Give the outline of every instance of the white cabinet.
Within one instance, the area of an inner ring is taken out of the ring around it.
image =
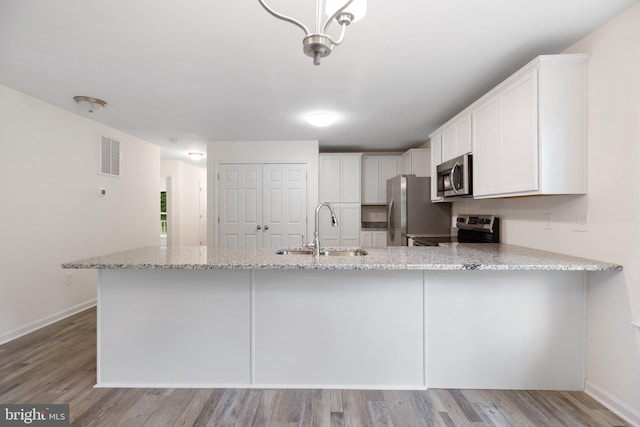
[[[447,161],[464,154],[470,153],[472,150],[472,117],[470,112],[454,120],[442,130],[442,158],[441,162]]]
[[[539,57],[509,78],[471,106],[472,120],[474,198],[481,198],[555,194],[586,194],[586,67],[587,55],[553,55]]]
[[[330,202],[335,209],[339,224],[338,228],[331,226],[330,213],[327,208],[322,208],[320,212],[320,222],[319,226],[321,245],[327,247],[360,246],[361,212],[360,198],[361,184],[361,163],[362,153],[344,153],[336,154],[319,154],[319,171],[320,175],[319,202]]]
[[[432,202],[437,202],[444,201],[442,197],[437,195],[437,173],[436,169],[439,164],[442,163],[442,133],[438,132],[430,135],[431,143],[431,162],[430,166],[431,172],[431,198]]]
[[[386,180],[398,175],[399,170],[400,156],[365,156],[362,157],[362,190],[361,195],[363,204],[386,204]]]
[[[360,236],[360,245],[364,248],[381,248],[387,246],[387,231],[361,231]]]
[[[337,203],[333,205],[339,224],[336,228],[331,226],[330,210],[326,208],[322,208],[320,212],[319,219],[320,242],[322,247],[355,247],[360,246],[361,212],[361,208],[359,203]]]
[[[341,202],[351,202],[360,203],[361,179],[361,153],[353,153],[335,154],[319,154],[319,171],[320,175],[319,192],[319,201],[336,203]]]
[[[431,176],[430,169],[430,150],[426,148],[419,148],[417,149],[411,149],[405,152],[401,157],[400,164],[401,162],[401,174],[414,174],[419,177],[427,177]]]

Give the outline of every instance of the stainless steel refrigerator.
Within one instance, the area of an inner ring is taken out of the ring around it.
[[[387,205],[388,223],[387,246],[408,246],[407,234],[435,236],[448,236],[451,232],[451,208],[450,203],[431,203],[431,177],[417,177],[413,175],[400,175],[387,180]]]

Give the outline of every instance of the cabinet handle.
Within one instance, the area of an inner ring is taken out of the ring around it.
[[[265,225],[264,228],[265,232],[267,230],[269,230],[269,226],[267,225]]]
[[[259,224],[256,228],[257,230],[261,230],[262,228]]]

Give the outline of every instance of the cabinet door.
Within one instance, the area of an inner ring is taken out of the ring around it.
[[[409,152],[406,152],[401,156],[400,161],[400,174],[410,174],[411,172],[411,157]]]
[[[319,215],[319,234],[321,247],[330,248],[341,247],[340,232],[342,226],[343,220],[340,210],[340,204],[332,204],[336,213],[339,225],[336,227],[331,226],[331,218],[329,209],[325,207],[321,208]]]
[[[365,248],[372,247],[373,247],[373,232],[369,231],[361,231],[360,236],[360,246]]]
[[[385,231],[375,231],[377,232],[373,232],[373,247],[378,248],[386,247],[387,245],[387,232]]]
[[[361,201],[360,193],[361,189],[361,155],[348,154],[340,156],[340,202],[351,202],[360,203]]]
[[[442,162],[450,160],[454,158],[472,151],[472,138],[471,113],[470,113],[457,119],[447,128],[442,133]]]
[[[455,126],[451,125],[446,129],[442,132],[441,142],[442,146],[442,150],[441,154],[442,158],[442,162],[452,159],[456,156],[455,137]]]
[[[338,155],[331,155],[319,154],[319,161],[320,162],[319,169],[320,178],[319,189],[319,202],[329,202],[336,203],[341,201],[341,157]]]
[[[379,162],[379,158],[372,156],[362,156],[362,203],[369,204],[374,204],[378,203],[379,187],[379,174],[378,170]]]
[[[455,123],[456,133],[456,149],[455,156],[459,156],[468,153],[472,152],[472,122],[471,113],[470,113]]]
[[[306,164],[264,164],[263,169],[263,247],[275,249],[283,247],[295,247],[304,244],[306,236]]]
[[[392,178],[398,174],[398,168],[399,160],[397,156],[384,156],[379,158],[378,169],[378,183],[377,187],[378,191],[376,199],[378,204],[385,204],[387,199],[386,194],[386,183],[388,179]]]
[[[499,181],[499,169],[502,163],[500,146],[501,146],[500,116],[501,106],[499,97],[494,97],[477,107],[473,112],[473,188],[474,196],[478,196],[491,195],[499,192],[500,188]]]
[[[500,170],[501,193],[525,192],[538,190],[538,138],[537,85],[537,70],[533,70],[508,86],[502,94],[502,131],[501,158],[502,162]]]
[[[340,246],[355,247],[360,246],[361,213],[361,208],[359,203],[348,203],[340,205],[340,215],[339,219],[340,225]]]
[[[219,225],[218,229],[220,234],[219,241],[220,247],[237,248],[258,248],[262,246],[262,164],[222,164],[219,168]]]

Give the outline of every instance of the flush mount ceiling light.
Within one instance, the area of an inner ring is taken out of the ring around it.
[[[204,154],[203,153],[195,152],[189,152],[188,155],[192,160],[197,161],[201,160],[204,156]]]
[[[75,102],[85,108],[91,114],[102,111],[108,105],[106,101],[96,98],[85,96],[74,96]]]
[[[315,112],[307,115],[306,118],[309,124],[318,127],[326,127],[332,125],[336,120],[336,116],[334,113],[326,112]]]
[[[305,34],[303,41],[303,50],[305,54],[313,58],[314,65],[320,65],[320,59],[327,56],[331,53],[333,47],[341,44],[344,38],[346,27],[352,23],[358,21],[365,15],[367,5],[365,0],[325,0],[316,0],[316,21],[315,32],[311,33],[307,27],[299,21],[293,18],[277,12],[267,5],[264,0],[258,0],[264,9],[276,18],[289,22],[297,26],[303,30]],[[341,32],[339,38],[336,40],[326,33],[329,26],[334,20],[341,26]],[[322,24],[323,12],[323,2],[325,5],[325,10],[326,14],[329,18]]]

